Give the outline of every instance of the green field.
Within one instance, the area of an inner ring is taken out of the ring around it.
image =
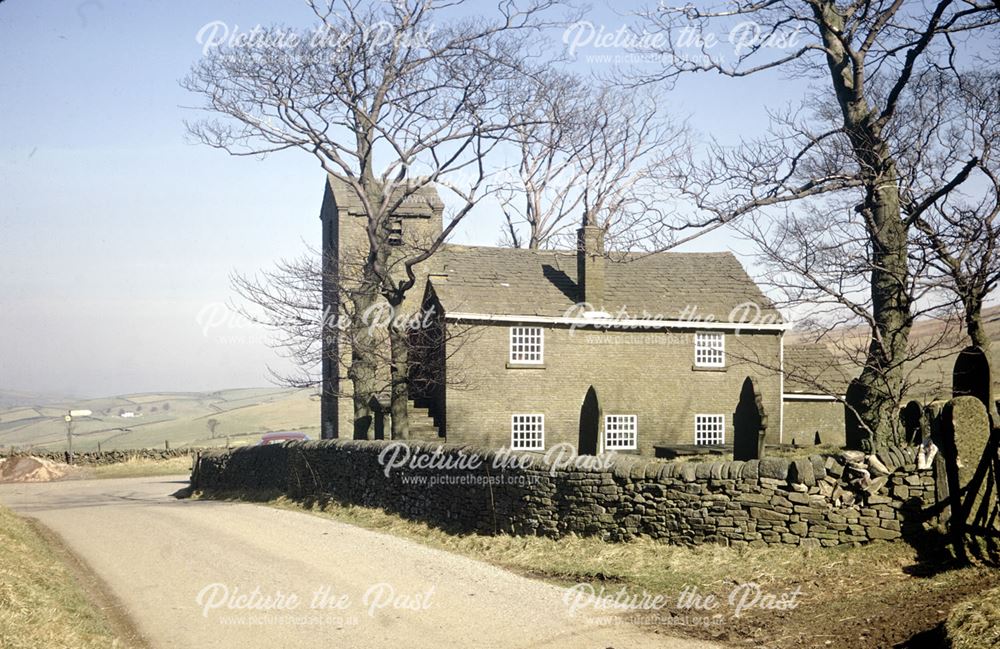
[[[271,387],[224,390],[215,392],[153,393],[134,394],[96,399],[83,399],[30,406],[18,405],[0,410],[0,448],[12,447],[26,449],[64,450],[67,444],[65,415],[69,409],[89,409],[94,414],[73,421],[73,446],[78,451],[96,450],[99,444],[104,450],[163,447],[168,441],[172,448],[227,445],[243,445],[255,442],[264,431],[299,430],[318,438],[319,400],[314,390],[296,390]],[[209,425],[215,419],[214,432]]]

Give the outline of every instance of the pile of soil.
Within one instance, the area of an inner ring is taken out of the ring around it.
[[[27,456],[19,456],[0,460],[0,483],[21,482],[46,482],[65,478],[71,473],[72,469],[69,465],[42,458]]]

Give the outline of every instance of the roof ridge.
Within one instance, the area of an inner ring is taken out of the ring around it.
[[[467,250],[497,252],[510,252],[516,254],[552,254],[575,255],[577,250],[569,248],[530,248],[453,243],[449,242],[442,245],[442,249],[455,250]],[[716,256],[722,256],[736,258],[736,254],[731,251],[678,251],[668,250],[652,252],[647,252],[639,250],[610,250],[605,253],[609,258],[618,255],[634,255],[649,258],[661,256],[697,256],[701,257]]]

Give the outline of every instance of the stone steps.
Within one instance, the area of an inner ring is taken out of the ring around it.
[[[408,402],[409,426],[409,431],[410,439],[420,441],[437,441],[444,442],[443,438],[439,437],[439,432],[427,407],[418,407],[413,400]]]

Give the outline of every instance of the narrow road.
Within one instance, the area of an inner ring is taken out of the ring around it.
[[[644,631],[627,624],[600,625],[597,611],[570,611],[562,589],[479,562],[388,535],[301,513],[250,504],[176,500],[169,495],[186,484],[186,476],[0,485],[0,502],[54,531],[107,585],[154,649],[233,648],[496,648],[561,647],[584,649],[659,647],[683,649],[707,649],[715,645]]]

